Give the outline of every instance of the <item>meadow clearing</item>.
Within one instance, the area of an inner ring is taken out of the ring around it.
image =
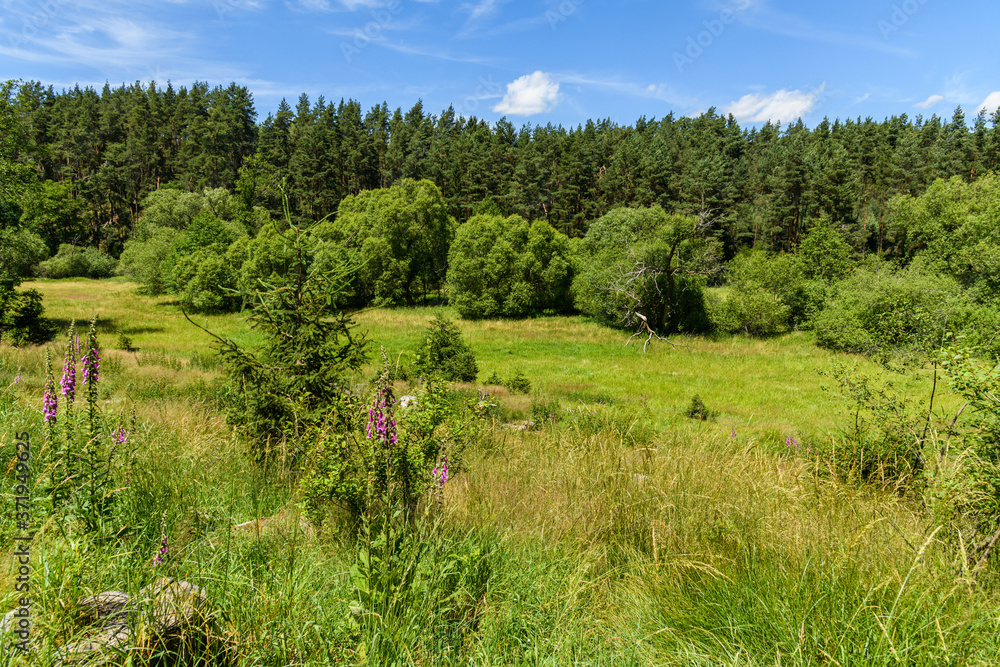
[[[50,664],[56,649],[81,633],[72,604],[77,597],[105,590],[135,591],[159,576],[175,576],[203,587],[211,602],[205,642],[190,664],[275,665],[363,664],[474,665],[991,665],[1000,651],[995,575],[968,571],[962,542],[951,537],[947,521],[918,497],[846,482],[825,468],[821,452],[836,444],[850,418],[829,372],[838,362],[892,382],[915,401],[925,401],[932,385],[929,370],[895,377],[864,359],[821,350],[803,331],[769,339],[688,337],[623,346],[628,335],[577,316],[512,321],[456,322],[475,352],[482,378],[519,371],[531,381],[531,393],[517,395],[499,386],[464,385],[459,392],[490,392],[500,415],[466,451],[463,470],[445,485],[435,518],[385,562],[360,561],[357,540],[330,520],[317,529],[302,523],[296,473],[258,466],[219,413],[217,380],[223,375],[207,335],[187,321],[170,298],[140,296],[131,282],[79,280],[26,282],[44,294],[47,314],[61,326],[88,321],[96,311],[104,353],[100,399],[110,419],[136,409],[137,426],[115,475],[131,474],[114,512],[121,529],[113,535],[87,534],[40,516],[33,544],[35,655],[3,654],[0,665]],[[43,349],[0,347],[0,454],[11,460],[14,433],[28,429],[42,439],[40,411],[45,361]],[[355,320],[373,342],[371,362],[355,379],[361,391],[377,374],[380,345],[390,361],[404,364],[439,307],[361,311]],[[240,314],[192,317],[200,325],[246,344],[258,340]],[[15,606],[12,568],[0,568],[0,602],[5,610]],[[717,417],[692,421],[685,413],[696,394]],[[2,558],[11,563],[13,520],[4,515]],[[276,529],[234,530],[248,520],[277,516]],[[377,600],[380,614],[356,614],[357,600]],[[540,415],[551,417],[522,432],[507,426]],[[954,410],[957,400],[939,387],[938,409]],[[64,344],[59,336],[50,346],[57,372]],[[153,561],[162,543],[170,550],[162,563]],[[417,390],[401,382],[397,394]]]

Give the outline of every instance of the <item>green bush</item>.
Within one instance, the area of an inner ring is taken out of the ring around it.
[[[60,244],[57,255],[39,264],[39,272],[44,277],[57,279],[74,277],[95,278],[106,278],[115,275],[118,262],[113,258],[96,248],[92,247],[84,248],[67,244]]]
[[[747,251],[734,258],[727,267],[729,289],[725,300],[714,302],[710,307],[713,330],[731,333],[743,333],[756,336],[767,336],[782,333],[792,328],[809,328],[815,315],[822,309],[828,291],[827,284],[810,264],[813,260],[808,253],[798,255],[782,254],[773,255],[763,251]],[[837,271],[828,267],[819,269],[833,275]],[[806,241],[814,238],[811,232]]]
[[[43,316],[42,295],[36,290],[27,290],[20,292],[14,289],[12,280],[0,280],[0,342],[18,346],[28,344],[40,344],[52,339],[56,330],[55,326]]]
[[[882,355],[897,351],[925,352],[939,347],[947,330],[959,331],[972,324],[976,309],[955,280],[949,277],[930,273],[915,265],[901,270],[883,262],[872,261],[835,286],[825,308],[815,319],[818,344],[831,349],[875,355]]]
[[[302,484],[308,514],[315,523],[321,523],[333,505],[345,512],[351,526],[357,528],[367,523],[389,521],[396,511],[402,511],[409,522],[414,520],[421,501],[442,488],[460,468],[465,447],[472,441],[480,426],[472,411],[474,400],[463,400],[445,387],[441,379],[431,377],[425,384],[414,405],[401,410],[394,395],[389,369],[385,368],[378,379],[366,422],[357,423],[355,429],[333,433],[325,430],[309,454],[309,471]]]
[[[530,380],[519,368],[509,377],[504,380],[502,385],[514,394],[527,394],[531,392],[532,385]]]
[[[790,308],[774,293],[758,285],[751,284],[732,288],[725,299],[721,301],[710,300],[709,315],[714,330],[729,333],[743,333],[753,336],[769,336],[782,333],[788,330]]]
[[[462,336],[456,325],[439,313],[434,318],[426,332],[424,341],[417,350],[417,359],[415,365],[419,373],[424,377],[435,376],[451,381],[474,382],[478,373],[478,367],[471,349]]]
[[[696,218],[668,214],[656,206],[648,209],[617,208],[594,222],[580,246],[579,272],[574,283],[577,308],[606,323],[630,328],[647,324],[656,332],[701,331],[709,327],[702,290],[706,282],[705,274],[714,271],[717,245],[699,234]]]
[[[364,191],[357,195],[348,196],[341,201],[335,218],[317,225],[315,234],[326,242],[317,255],[317,262],[322,270],[354,267],[346,295],[352,305],[361,306],[372,304],[414,304],[420,296],[440,288],[446,274],[449,247],[454,234],[455,220],[448,214],[447,203],[432,181],[405,179],[398,185],[388,188]]]
[[[27,229],[0,228],[0,278],[23,278],[32,276],[37,265],[48,256],[48,251],[42,239],[37,235]]]
[[[179,301],[186,308],[201,312],[230,311],[238,308],[242,302],[240,294],[236,291],[237,275],[232,264],[220,246],[213,245],[182,257],[175,266],[173,277],[175,284],[182,287],[178,288]]]
[[[709,409],[698,395],[694,395],[685,413],[687,417],[701,421],[705,421],[714,420],[718,415],[717,411]]]
[[[571,287],[574,274],[572,251],[568,238],[541,220],[531,224],[518,216],[477,215],[459,227],[449,253],[448,282],[451,302],[463,317],[472,319],[494,317],[517,318],[549,312],[565,312],[572,309]]]
[[[170,252],[173,241],[181,233],[176,229],[167,227],[151,229],[145,239],[133,238],[126,241],[118,266],[118,273],[141,285],[143,291],[149,294],[161,294],[168,290],[168,282],[163,270],[164,261]]]

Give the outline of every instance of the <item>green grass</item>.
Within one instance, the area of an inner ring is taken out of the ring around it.
[[[817,349],[807,333],[766,340],[675,337],[678,348],[655,340],[644,354],[640,340],[625,348],[625,334],[577,317],[458,323],[480,360],[480,377],[523,371],[532,381],[535,397],[513,396],[491,386],[509,416],[529,416],[532,402],[557,399],[563,409],[561,421],[521,433],[498,423],[466,452],[465,470],[446,484],[439,519],[366,576],[381,614],[355,616],[359,543],[331,518],[317,535],[292,528],[236,531],[233,526],[260,517],[298,514],[293,477],[256,467],[218,413],[210,388],[221,372],[209,359],[209,338],[188,323],[169,299],[138,296],[127,282],[38,281],[49,314],[65,323],[101,313],[103,344],[112,348],[118,330],[131,337],[139,352],[106,350],[100,401],[112,416],[135,404],[141,425],[134,437],[133,479],[115,515],[128,529],[127,539],[100,540],[51,521],[40,524],[33,547],[37,657],[0,657],[0,665],[50,665],[56,647],[71,639],[75,598],[101,590],[137,591],[158,576],[176,576],[204,587],[213,603],[205,665],[290,665],[993,665],[1000,651],[997,582],[992,570],[973,580],[963,569],[963,547],[916,499],[845,484],[783,447],[783,437],[830,438],[843,423],[843,409],[818,372],[844,357]],[[42,439],[39,415],[44,351],[0,348],[0,458],[11,460],[13,432],[28,429]],[[393,359],[414,349],[436,309],[420,308],[361,312],[357,320]],[[241,316],[198,316],[209,329],[245,342],[255,340]],[[721,415],[713,422],[696,422],[682,416],[694,393]],[[0,612],[13,607],[13,569],[0,567]],[[409,563],[427,563],[411,587],[398,584]],[[930,389],[925,375],[903,386],[916,400]],[[171,548],[161,567],[152,562],[164,535]],[[864,359],[845,358],[867,372],[882,372]],[[11,516],[3,514],[0,535],[12,535]],[[12,563],[10,544],[0,544],[0,559]],[[62,352],[58,341],[50,346],[58,368]],[[11,507],[9,477],[0,502]],[[22,383],[9,384],[20,367]],[[361,377],[374,376],[374,362]]]

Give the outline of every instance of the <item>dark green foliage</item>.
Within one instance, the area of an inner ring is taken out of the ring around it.
[[[116,349],[128,352],[135,352],[136,349],[131,338],[122,332],[118,332],[116,343]]]
[[[107,278],[115,275],[118,261],[94,247],[85,248],[62,243],[57,254],[39,265],[39,272],[43,277],[56,279],[74,277],[97,278]]]
[[[520,369],[516,369],[512,375],[502,381],[502,385],[514,394],[527,394],[531,392],[532,385],[530,380]]]
[[[434,317],[425,334],[424,340],[416,352],[417,357],[415,367],[422,376],[427,377],[436,376],[449,381],[464,382],[474,382],[478,373],[478,368],[472,349],[464,339],[456,325],[440,313]]]
[[[694,395],[685,413],[687,417],[701,421],[705,421],[714,420],[717,416],[719,412],[709,409],[698,395]]]
[[[291,272],[291,279],[287,284],[271,285],[263,284],[255,291],[244,293],[241,297],[253,305],[250,317],[251,326],[263,335],[265,342],[254,348],[244,348],[231,340],[218,338],[220,353],[227,366],[232,399],[228,409],[230,421],[252,438],[257,460],[293,465],[320,427],[348,424],[355,408],[347,379],[349,373],[360,368],[366,357],[366,340],[354,332],[354,321],[337,307],[338,295],[350,277],[344,274],[308,272],[306,264],[310,258],[310,249],[305,240],[309,235],[299,228],[289,228],[283,235],[298,260],[298,269]]]
[[[593,224],[580,247],[580,271],[574,285],[577,308],[610,324],[632,328],[646,323],[654,332],[703,331],[708,325],[702,294],[706,274],[715,270],[716,244],[701,237],[697,220],[692,217],[668,215],[659,206],[648,209],[616,209]]]
[[[517,318],[549,312],[564,312],[572,307],[571,289],[574,272],[572,252],[568,239],[542,220],[531,224],[518,216],[477,215],[459,227],[449,254],[448,282],[451,302],[463,317],[475,319],[493,317]]]
[[[39,263],[47,257],[48,253],[43,241],[35,234],[25,229],[9,228],[0,228],[0,279],[5,278],[18,279],[28,277],[34,274]]]
[[[84,245],[88,235],[82,218],[83,204],[74,196],[71,182],[61,183],[43,180],[36,188],[29,189],[22,201],[21,225],[43,239],[50,253],[55,253],[62,244],[67,243],[77,245]]]
[[[17,291],[14,287],[14,281],[0,279],[0,342],[15,345],[40,344],[52,339],[55,333],[55,326],[43,316],[42,295],[36,290]]]

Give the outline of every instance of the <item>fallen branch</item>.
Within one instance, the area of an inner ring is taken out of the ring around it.
[[[639,313],[634,313],[641,321],[640,329],[629,337],[624,346],[628,346],[633,339],[645,333],[649,333],[644,343],[643,352],[645,353],[649,344],[654,337],[659,340],[664,341],[674,347],[689,347],[674,342],[657,334],[649,325],[646,317]]]

